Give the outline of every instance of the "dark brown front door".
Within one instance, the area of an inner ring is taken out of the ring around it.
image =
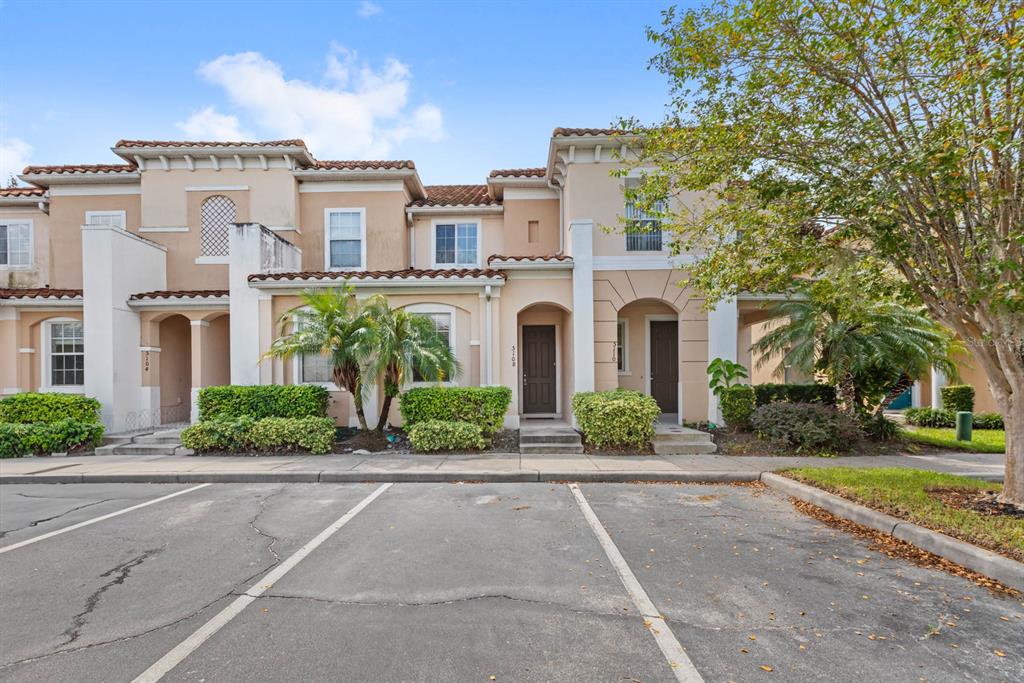
[[[678,413],[678,368],[679,370],[677,335],[678,321],[651,321],[650,323],[650,383],[651,395],[657,402],[663,413]]]
[[[555,327],[551,325],[528,325],[522,327],[523,365],[523,412],[527,414],[551,414],[556,412],[556,390]]]

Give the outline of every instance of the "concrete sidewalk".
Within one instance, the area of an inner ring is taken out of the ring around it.
[[[504,454],[438,455],[381,453],[368,455],[289,455],[258,457],[226,456],[162,456],[122,455],[24,458],[0,460],[0,484],[23,483],[146,482],[218,482],[487,481],[492,482],[589,481],[615,482],[641,480],[688,481],[754,481],[763,473],[794,466],[908,467],[960,474],[1001,482],[1004,472],[1002,455],[951,452],[926,455],[878,456],[857,456],[837,458],[757,457],[712,455],[610,456],[563,454]]]

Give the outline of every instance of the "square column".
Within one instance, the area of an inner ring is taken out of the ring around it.
[[[209,332],[210,322],[203,320],[190,320],[191,334],[190,346],[191,352],[191,401],[190,421],[194,423],[199,420],[198,397],[200,389],[211,384],[209,380],[211,360],[209,350]]]
[[[737,357],[739,316],[737,304],[735,299],[727,299],[718,302],[714,309],[708,312],[708,364],[717,357],[737,362]],[[719,404],[718,398],[708,388],[708,420],[717,424],[721,423]]]
[[[594,309],[593,256],[593,219],[573,220],[569,227],[574,263],[572,279],[573,283],[573,313],[572,317],[573,343],[574,392],[593,391],[595,386]]]
[[[947,383],[947,378],[943,372],[933,367],[931,369],[931,407],[934,409],[942,409],[942,404],[941,390]]]

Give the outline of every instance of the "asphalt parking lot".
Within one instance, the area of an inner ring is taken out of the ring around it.
[[[1018,599],[997,596],[961,577],[885,557],[854,537],[798,513],[784,497],[756,487],[648,484],[404,484],[10,485],[0,487],[0,680],[21,681],[701,681],[1024,681],[1024,604]]]

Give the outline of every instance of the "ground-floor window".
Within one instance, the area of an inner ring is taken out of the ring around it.
[[[84,385],[84,327],[81,321],[68,320],[48,321],[44,326],[45,340],[46,378],[50,388],[69,387],[79,387]]]
[[[628,373],[628,324],[626,320],[618,320],[617,325],[616,356],[617,364],[617,369],[619,373]]]
[[[433,322],[435,329],[450,347],[451,345],[451,313],[419,313],[428,318]],[[429,382],[436,381],[436,378],[424,378],[414,366],[413,379],[414,382]]]
[[[307,384],[311,383],[324,384],[333,382],[333,367],[330,356],[324,353],[316,354],[304,354],[299,357],[298,367],[299,371],[299,383]]]

